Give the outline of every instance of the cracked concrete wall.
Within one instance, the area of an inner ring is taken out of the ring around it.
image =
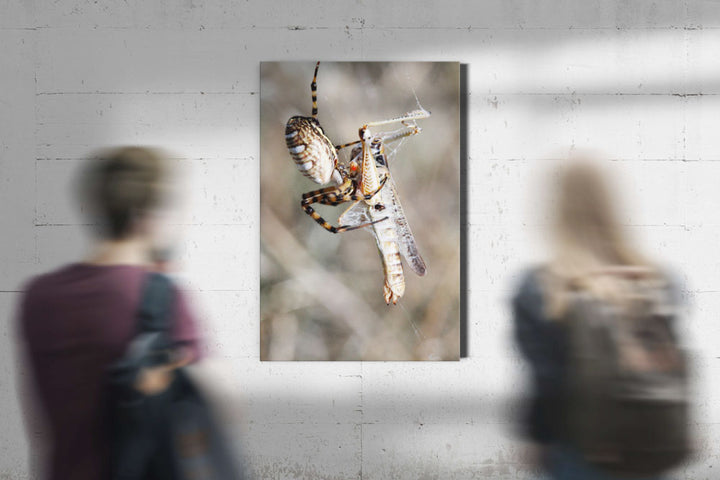
[[[0,2],[0,183],[0,310],[2,319],[0,478],[32,478],[16,393],[11,318],[25,278],[81,256],[88,241],[69,195],[71,179],[88,150],[109,144],[138,143],[168,146],[187,158],[189,219],[181,255],[187,284],[201,313],[215,367],[212,371],[239,448],[258,478],[396,479],[439,478],[532,478],[532,469],[523,461],[524,444],[515,433],[516,402],[523,392],[525,370],[510,340],[511,328],[506,301],[522,267],[539,257],[537,230],[541,225],[526,194],[546,156],[571,146],[599,148],[616,161],[628,202],[622,215],[640,242],[681,274],[692,310],[681,329],[695,348],[697,388],[695,405],[699,452],[695,461],[677,473],[681,479],[714,479],[720,438],[720,321],[718,191],[720,139],[714,130],[720,103],[720,2],[707,1],[508,1],[466,2],[398,1],[277,2],[220,0],[95,2],[83,0],[38,1],[4,0]],[[467,263],[468,359],[447,363],[262,363],[258,362],[259,116],[259,61],[260,60],[456,60],[468,65]]]

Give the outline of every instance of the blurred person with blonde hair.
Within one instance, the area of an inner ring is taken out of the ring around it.
[[[158,254],[170,248],[167,230],[171,210],[172,174],[167,155],[159,150],[141,147],[121,147],[100,152],[89,164],[81,178],[79,187],[81,203],[88,208],[92,224],[98,228],[99,236],[87,258],[32,279],[25,287],[18,318],[18,328],[31,375],[29,387],[37,400],[38,411],[28,415],[42,415],[48,427],[49,453],[45,477],[54,480],[98,480],[110,477],[110,432],[106,416],[108,367],[121,358],[136,333],[138,312],[143,286],[150,272],[158,270],[166,258]],[[135,380],[136,389],[146,395],[159,394],[171,383],[172,369],[200,358],[200,351],[195,319],[182,292],[173,286],[171,337],[174,343],[174,363],[143,369]]]
[[[677,288],[667,274],[631,243],[617,215],[610,183],[597,160],[572,158],[562,162],[555,186],[551,225],[551,258],[546,264],[529,270],[524,276],[512,300],[516,340],[531,368],[532,392],[527,410],[526,433],[536,444],[537,457],[543,469],[554,479],[595,480],[622,478],[657,479],[685,459],[688,453],[687,412],[687,371],[685,357],[679,347],[673,326],[680,301]]]

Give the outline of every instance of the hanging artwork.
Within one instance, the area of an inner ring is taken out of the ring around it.
[[[262,62],[261,67],[261,360],[458,360],[460,351],[460,186],[459,63],[450,62]]]

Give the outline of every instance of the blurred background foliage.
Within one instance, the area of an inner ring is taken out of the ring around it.
[[[292,115],[311,115],[311,83],[315,62],[262,62],[261,69],[261,356],[262,360],[455,360],[460,355],[460,316],[459,63],[449,62],[321,62],[318,77],[318,117],[327,135],[335,145],[358,139],[358,129],[366,122],[396,117],[418,108],[418,103],[433,115],[417,122],[423,131],[388,148],[390,169],[409,223],[428,268],[426,277],[418,277],[404,264],[406,293],[397,305],[386,305],[383,299],[383,268],[372,234],[364,229],[335,235],[323,229],[304,213],[299,204],[302,193],[324,187],[300,175],[287,150],[284,137],[285,124]],[[317,205],[316,210],[333,225],[350,203],[334,207]],[[339,151],[340,161],[347,161],[350,148]],[[394,125],[384,128],[376,127],[373,132],[398,128]]]

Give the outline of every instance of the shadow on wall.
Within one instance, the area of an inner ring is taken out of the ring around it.
[[[453,398],[450,405],[445,395],[410,395],[397,401],[383,401],[348,411],[356,399],[339,396],[332,401],[308,395],[278,396],[246,409],[246,421],[236,439],[251,471],[261,478],[291,477],[301,479],[356,479],[362,470],[362,478],[504,478],[531,479],[536,470],[530,459],[530,448],[512,433],[519,428],[515,422],[520,400],[492,396],[462,399]],[[411,414],[407,413],[404,403],[413,405]]]

